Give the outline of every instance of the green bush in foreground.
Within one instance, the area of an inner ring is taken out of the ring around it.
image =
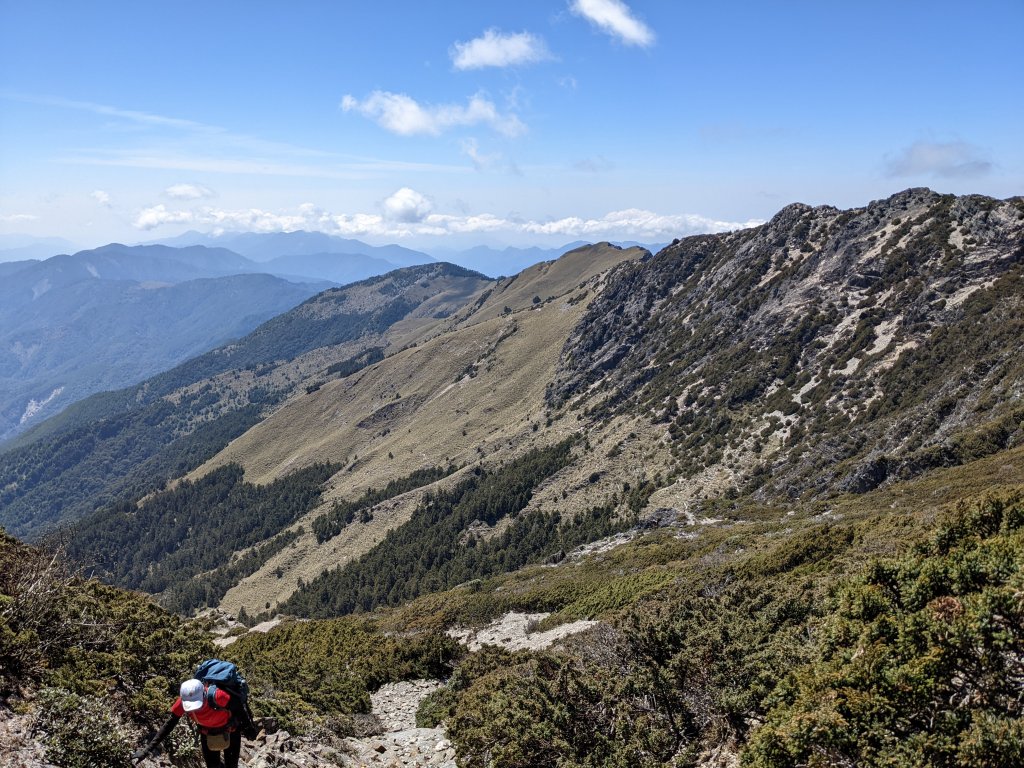
[[[79,578],[68,572],[60,559],[24,545],[0,530],[0,701],[35,714],[37,730],[50,760],[59,766],[126,766],[128,756],[138,745],[144,726],[150,726],[164,718],[179,684],[202,658],[213,656],[213,646],[202,632],[158,607],[150,598]]]
[[[663,765],[675,747],[662,713],[653,710],[645,693],[621,672],[593,658],[546,653],[512,653],[494,648],[488,648],[467,658],[455,673],[447,686],[422,704],[417,719],[423,726],[446,718],[460,755],[461,765],[524,768],[584,766],[615,768]]]
[[[131,764],[129,757],[131,751],[132,735],[129,728],[118,713],[110,708],[109,702],[92,697],[83,697],[66,690],[47,688],[41,691],[39,698],[39,710],[36,727],[42,734],[48,760],[64,768],[94,768],[101,765],[110,768],[128,768]]]
[[[905,558],[873,564],[865,575],[841,589],[835,617],[826,625],[820,658],[786,678],[775,693],[776,703],[763,726],[753,736],[743,762],[749,766],[913,765],[958,768],[994,768],[1024,765],[1024,701],[1020,695],[1024,674],[1024,502],[1019,494],[1003,498],[989,498],[974,506],[962,505],[931,539]]]
[[[724,748],[752,768],[876,765],[974,768],[1024,765],[1021,686],[1024,675],[1024,505],[1019,494],[962,506],[908,555],[861,567],[859,577],[842,575],[860,548],[860,527],[815,527],[733,561],[718,561],[712,552],[657,596],[640,599],[612,628],[579,637],[557,652],[511,654],[491,649],[464,659],[446,688],[426,700],[419,714],[422,725],[446,721],[464,768],[596,768],[600,766],[694,766],[707,763],[713,750]]]

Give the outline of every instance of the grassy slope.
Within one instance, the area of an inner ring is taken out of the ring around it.
[[[401,352],[364,371],[288,402],[278,413],[237,440],[193,475],[232,461],[241,463],[249,480],[263,483],[326,456],[346,464],[347,469],[335,476],[318,514],[336,499],[354,497],[367,488],[380,487],[419,468],[452,462],[459,465],[511,455],[533,441],[555,442],[575,427],[569,421],[543,426],[543,391],[555,368],[563,343],[585,307],[585,292],[575,288],[579,282],[626,258],[638,258],[643,252],[600,246],[581,250],[556,263],[529,268],[516,281],[503,281],[469,317],[457,318],[458,329]],[[301,579],[307,582],[324,570],[358,556],[382,540],[385,533],[408,519],[421,492],[413,492],[378,509],[371,524],[351,526],[341,535],[320,546],[308,532],[227,595],[221,605],[227,610],[261,610],[286,598]],[[531,299],[536,295],[561,297],[535,308]],[[505,305],[516,311],[503,315]]]

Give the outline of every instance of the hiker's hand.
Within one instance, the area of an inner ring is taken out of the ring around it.
[[[245,738],[249,740],[255,740],[257,737],[259,732],[254,725],[250,725],[242,729],[242,733]]]

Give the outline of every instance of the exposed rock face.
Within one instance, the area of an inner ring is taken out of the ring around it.
[[[956,464],[1021,442],[1024,342],[1024,200],[943,196],[926,189],[912,189],[852,211],[790,204],[762,227],[720,235],[691,237],[673,244],[648,261],[620,265],[568,340],[559,373],[547,392],[549,404],[586,406],[592,414],[605,415],[636,411],[664,424],[676,461],[675,473],[686,477],[719,465],[735,472],[738,488],[792,496],[839,487],[858,493],[935,466]]]
[[[413,680],[387,684],[371,694],[372,711],[379,721],[386,733],[416,728],[416,712],[420,702],[429,694],[441,687],[441,682],[433,680]]]

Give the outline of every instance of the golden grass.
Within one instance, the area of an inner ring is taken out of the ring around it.
[[[321,506],[302,522],[306,533],[228,593],[220,605],[226,610],[261,611],[284,600],[304,581],[363,554],[382,540],[387,531],[407,521],[423,491],[414,492],[374,510],[374,520],[367,524],[354,524],[341,535],[320,546],[310,531],[310,521],[330,507],[334,500],[353,497],[428,466],[494,464],[536,445],[558,441],[578,428],[572,416],[546,424],[544,392],[555,371],[566,339],[595,293],[594,276],[623,260],[640,257],[643,251],[602,245],[573,251],[560,260],[530,268],[516,278],[502,281],[472,312],[446,320],[454,328],[392,355],[381,362],[344,379],[326,382],[317,392],[297,395],[191,475],[195,478],[230,461],[243,465],[249,482],[264,483],[317,461],[337,461],[346,467],[333,478]],[[431,335],[437,324],[411,322],[394,330],[394,338]],[[541,491],[538,503],[554,503],[556,495]],[[546,301],[533,304],[536,294]]]

